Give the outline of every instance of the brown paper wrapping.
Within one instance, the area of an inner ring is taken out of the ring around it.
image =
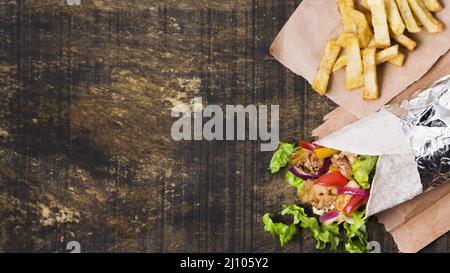
[[[362,117],[381,108],[384,104],[402,101],[415,92],[450,73],[450,53],[444,54],[448,51],[450,44],[450,9],[448,0],[442,0],[446,8],[436,15],[447,27],[445,31],[437,35],[429,34],[424,31],[412,37],[419,43],[416,51],[408,55],[403,68],[398,68],[385,64],[380,72],[381,99],[376,101],[362,101],[360,91],[344,91],[344,75],[343,70],[332,76],[327,96],[341,106],[337,108],[324,117],[325,122],[313,131],[314,136],[321,138]],[[336,1],[324,0],[304,0],[283,28],[271,46],[272,55],[295,73],[302,76],[311,83],[314,78],[318,65],[322,57],[326,41],[331,38],[335,38],[341,30],[341,23]],[[400,252],[417,252],[436,239],[450,230],[450,218],[447,214],[450,210],[450,182],[423,194],[394,208],[377,215],[378,220],[385,225],[387,231],[391,233],[398,247]]]
[[[386,229],[393,237],[398,247],[400,252],[413,253],[420,250],[450,230],[450,219],[449,215],[450,207],[450,183],[446,183],[439,187],[423,194],[390,210],[380,213],[377,217],[380,223],[384,224]]]
[[[418,45],[415,51],[407,56],[404,64],[401,68],[386,64],[379,67],[379,84],[381,92],[380,100],[368,101],[362,100],[362,94],[361,90],[346,91],[344,87],[345,70],[341,69],[332,75],[326,95],[335,102],[357,117],[360,118],[378,110],[425,74],[439,58],[450,49],[450,0],[443,1],[446,8],[434,15],[443,22],[447,27],[442,33],[432,34],[425,31],[413,35],[407,34],[412,38],[417,41]],[[337,0],[303,0],[299,6],[275,39],[270,49],[272,55],[285,66],[311,83],[314,79],[316,72],[325,50],[327,40],[336,38],[342,30],[341,17],[338,10]]]

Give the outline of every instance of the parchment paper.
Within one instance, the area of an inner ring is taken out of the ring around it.
[[[418,45],[415,51],[408,55],[402,68],[387,64],[380,66],[378,75],[381,95],[380,100],[370,101],[362,101],[362,90],[347,91],[344,87],[345,71],[341,69],[332,75],[329,85],[328,97],[358,118],[361,118],[379,109],[424,75],[440,57],[448,51],[450,47],[450,0],[440,0],[446,8],[434,15],[446,25],[444,32],[435,34],[431,34],[424,30],[416,35],[407,34],[412,38],[417,41]],[[337,0],[303,0],[299,6],[275,39],[270,49],[272,55],[285,66],[311,83],[315,76],[319,64],[323,56],[327,40],[336,38],[342,30],[341,17],[338,10]]]
[[[392,235],[397,245],[400,252],[411,253],[417,252],[450,230],[450,219],[449,215],[450,207],[450,183],[446,183],[436,188],[398,206],[394,208],[377,215],[379,222],[385,225],[386,230]]]

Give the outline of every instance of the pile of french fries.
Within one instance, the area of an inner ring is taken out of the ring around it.
[[[399,44],[412,53],[418,44],[404,33],[419,33],[424,27],[430,34],[444,31],[444,25],[433,16],[432,12],[437,12],[444,9],[438,0],[359,0],[363,11],[356,10],[354,0],[337,0],[342,19],[344,32],[340,34],[336,40],[328,40],[325,53],[312,86],[320,95],[325,95],[331,73],[346,67],[345,89],[350,90],[363,87],[363,100],[377,100],[380,96],[377,77],[377,66],[386,62],[392,65],[402,67],[406,56],[401,51]],[[343,55],[339,56],[343,48]]]

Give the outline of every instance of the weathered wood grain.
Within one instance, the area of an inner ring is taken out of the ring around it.
[[[83,252],[316,252],[310,234],[304,233],[283,249],[263,229],[260,216],[269,211],[279,211],[280,205],[294,200],[294,192],[277,176],[270,175],[266,166],[272,154],[259,152],[259,143],[250,141],[232,142],[174,142],[170,135],[171,124],[170,109],[180,103],[188,103],[195,96],[200,96],[210,104],[280,104],[281,138],[287,141],[309,137],[312,130],[335,105],[313,93],[307,83],[278,64],[268,53],[268,46],[300,1],[239,0],[219,1],[204,0],[168,1],[147,0],[119,1],[82,0],[81,6],[67,6],[64,1],[51,0],[43,1],[12,0],[0,2],[0,252],[64,252],[68,241],[79,240]],[[395,245],[382,226],[371,220],[369,227],[371,239],[380,241],[384,252],[396,251]],[[450,237],[446,235],[431,245],[426,251],[447,251]]]

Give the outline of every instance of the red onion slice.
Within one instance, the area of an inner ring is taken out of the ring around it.
[[[322,167],[318,170],[317,176],[319,177],[328,172],[329,168],[330,168],[331,164],[332,163],[331,158],[327,158],[324,163]]]
[[[300,170],[295,166],[293,166],[290,170],[293,174],[300,178],[304,180],[311,179],[317,179],[319,176],[317,174],[311,175],[307,175],[300,173]]]
[[[317,179],[324,174],[328,172],[329,168],[331,165],[331,158],[327,158],[323,165],[323,166],[319,169],[317,174],[308,175],[304,174],[302,174],[298,168],[299,167],[293,166],[290,170],[291,172],[298,177],[304,180],[311,179]]]
[[[354,195],[367,197],[371,193],[367,190],[354,188],[346,187],[339,187],[337,191],[338,194],[343,194]]]
[[[323,215],[319,218],[320,222],[326,222],[331,220],[335,218],[337,219],[340,215],[339,211],[336,209],[334,210],[333,210]]]

